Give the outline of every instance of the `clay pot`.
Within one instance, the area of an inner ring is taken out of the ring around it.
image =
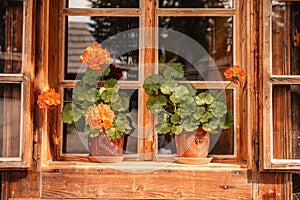
[[[193,132],[188,132],[184,130],[181,134],[175,136],[176,146],[178,157],[191,158],[207,158],[209,149],[210,141],[210,134],[202,129],[202,127],[199,127],[198,129]]]
[[[124,136],[119,139],[112,139],[110,138],[105,134],[101,132],[100,132],[98,136],[96,137],[88,137],[88,144],[90,155],[91,156],[122,156],[122,152],[124,143]]]

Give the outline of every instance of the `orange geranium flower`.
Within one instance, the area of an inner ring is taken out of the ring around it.
[[[87,64],[89,68],[99,71],[100,71],[105,64],[110,64],[110,52],[106,49],[102,48],[100,44],[92,44],[85,49],[83,54],[80,56],[80,60],[83,64]]]
[[[110,105],[101,103],[95,106],[90,106],[86,114],[86,118],[85,120],[89,125],[91,130],[98,129],[103,132],[104,130],[105,129],[110,127],[114,120],[115,115],[114,114],[113,110],[111,110]]]
[[[53,106],[56,106],[60,104],[61,102],[60,98],[61,98],[59,93],[56,93],[54,89],[49,89],[47,90],[42,92],[38,97],[37,103],[39,107],[39,108],[43,109],[44,108],[48,108],[53,109]]]
[[[227,68],[225,72],[224,71],[224,76],[229,79],[232,79],[233,82],[236,83],[241,80],[242,80],[246,78],[246,74],[244,70],[239,67],[238,65],[234,65],[234,66]]]

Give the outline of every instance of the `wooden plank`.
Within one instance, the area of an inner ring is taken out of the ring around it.
[[[30,170],[26,171],[15,171],[10,173],[9,176],[10,186],[9,191],[9,197],[12,198],[39,198],[41,189],[40,178],[34,171]]]
[[[271,73],[271,66],[270,60],[271,54],[270,49],[272,49],[271,44],[271,40],[270,36],[271,30],[271,23],[270,25],[272,15],[270,14],[271,8],[271,1],[264,1],[262,9],[263,13],[262,18],[263,25],[261,31],[262,29],[262,47],[263,53],[260,55],[263,55],[263,61],[262,65],[263,71],[262,77],[263,85],[262,95],[263,105],[262,109],[263,111],[263,125],[262,129],[263,133],[263,144],[261,149],[263,153],[262,156],[262,165],[264,169],[270,168],[271,158],[270,152],[271,150],[271,142],[270,138],[271,130],[271,126],[270,121],[271,117],[270,113],[271,113],[271,84],[269,81]]]
[[[97,170],[52,170],[43,172],[42,183],[42,198],[87,198],[138,199],[199,199],[203,198],[208,199],[251,199],[251,182],[247,170],[187,170],[175,170],[163,169],[145,173],[137,171],[125,172],[111,169]]]
[[[236,10],[234,9],[207,9],[195,8],[191,9],[179,8],[170,8],[166,9],[157,9],[156,13],[159,15],[176,16],[217,16],[231,16],[236,14]]]
[[[40,155],[39,152],[35,152],[34,159],[32,154],[33,138],[33,130],[38,134],[41,129],[41,125],[43,122],[41,114],[45,112],[39,110],[36,104],[35,115],[36,119],[34,129],[33,126],[33,120],[32,116],[33,104],[36,100],[33,94],[32,84],[35,83],[35,87],[37,88],[41,87],[41,81],[46,79],[41,75],[45,74],[41,72],[40,68],[46,67],[43,62],[44,56],[42,53],[44,48],[43,41],[45,28],[43,27],[44,21],[43,21],[45,14],[45,5],[43,0],[35,1],[27,0],[25,6],[27,8],[25,18],[26,22],[25,31],[27,37],[25,41],[25,45],[24,49],[29,53],[25,55],[25,62],[24,72],[28,78],[25,82],[25,97],[24,99],[26,114],[24,122],[24,127],[26,131],[23,135],[24,146],[23,151],[23,155],[27,160],[29,166],[30,164],[30,170],[26,171],[9,171],[7,176],[9,177],[9,197],[24,198],[40,198],[40,175],[38,171],[39,165],[37,161]],[[37,64],[37,68],[36,73],[38,78],[33,81],[34,77],[34,64]],[[39,147],[35,143],[34,147]],[[33,56],[36,51],[36,57]],[[33,24],[37,21],[37,25]],[[35,21],[35,18],[40,19]],[[37,49],[35,52],[35,45]],[[35,41],[35,44],[32,42]]]
[[[19,84],[23,82],[25,78],[23,74],[0,74],[0,83],[19,83]]]
[[[48,66],[58,66],[56,67],[48,67],[48,73],[49,87],[54,89],[58,92],[58,88],[60,80],[59,77],[59,73],[62,68],[62,38],[61,40],[62,34],[62,14],[61,14],[64,1],[55,0],[49,1],[49,27],[51,27],[51,31],[49,33],[49,53]],[[49,128],[49,135],[45,140],[47,143],[48,154],[44,156],[49,160],[55,160],[59,158],[60,150],[60,137],[61,139],[60,132],[60,107],[57,107],[57,109],[51,110],[50,113],[51,117],[49,117],[48,123],[52,124]]]
[[[140,80],[144,80],[144,78],[154,73],[155,71],[156,56],[155,49],[156,40],[155,35],[155,29],[152,29],[156,26],[155,13],[155,8],[156,0],[151,0],[147,1],[141,1],[141,7],[142,11],[141,22],[142,22],[141,29],[142,27],[141,42],[142,46],[141,53],[142,57],[140,62],[143,64],[143,68],[141,71],[141,76]],[[154,156],[155,150],[156,149],[155,142],[154,119],[150,112],[146,107],[146,102],[149,97],[142,88],[138,91],[141,93],[139,95],[140,99],[139,104],[140,124],[140,133],[139,137],[140,141],[140,151],[141,159],[146,160],[152,160]]]
[[[98,8],[86,9],[81,9],[75,8],[77,9],[71,8],[65,8],[67,9],[63,9],[63,14],[66,15],[78,15],[97,16],[137,16],[142,14],[140,13],[142,13],[140,9],[119,9],[121,8],[115,9],[104,8],[102,9]]]
[[[281,75],[283,76],[271,76],[271,78],[270,78],[273,85],[290,85],[295,84],[299,85],[300,83],[300,76],[291,76],[287,75],[285,76]]]
[[[286,181],[285,174],[281,173],[261,173],[260,176],[259,192],[258,199],[263,200],[282,200],[289,199],[289,197],[287,197],[285,193]]]

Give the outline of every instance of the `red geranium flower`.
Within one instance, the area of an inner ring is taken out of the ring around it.
[[[103,132],[104,130],[105,129],[110,127],[114,120],[115,115],[114,114],[113,110],[111,110],[110,105],[101,103],[95,106],[90,106],[86,114],[86,121],[89,125],[91,130],[96,129],[98,129]]]
[[[227,68],[225,72],[224,71],[224,76],[229,79],[233,79],[231,80],[235,83],[239,83],[237,82],[246,78],[246,74],[244,70],[239,67],[238,65],[234,65],[234,66]]]
[[[105,64],[110,64],[110,52],[106,49],[102,48],[100,44],[92,44],[85,49],[83,54],[80,56],[80,60],[83,64],[87,64],[89,68],[93,69],[97,71],[100,71]]]
[[[44,108],[48,108],[53,109],[53,106],[56,106],[60,104],[61,102],[60,98],[61,98],[59,93],[56,93],[54,89],[49,89],[47,90],[42,92],[38,97],[37,103],[39,107],[39,108],[43,109]]]

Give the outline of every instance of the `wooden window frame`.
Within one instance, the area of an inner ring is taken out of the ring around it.
[[[300,75],[273,75],[272,70],[272,0],[267,0],[263,2],[263,35],[262,48],[263,52],[262,69],[263,86],[262,91],[263,118],[262,139],[262,161],[261,170],[274,170],[287,171],[300,170],[300,159],[277,159],[273,154],[273,150],[279,148],[279,151],[283,153],[289,153],[289,150],[278,147],[274,144],[274,139],[272,129],[273,129],[272,102],[272,94],[273,86],[298,85],[300,84]],[[276,138],[280,140],[279,143],[283,143],[285,147],[287,144],[287,139],[281,138]]]
[[[140,1],[140,8],[124,9],[120,8],[116,9],[106,8],[88,9],[78,8],[74,9],[70,8],[64,8],[64,3],[62,0],[59,4],[60,10],[58,14],[63,17],[59,17],[58,21],[62,21],[65,15],[81,15],[104,16],[135,16],[140,17],[140,28],[155,27],[159,16],[231,16],[234,18],[233,27],[234,48],[233,55],[233,64],[241,64],[240,55],[241,47],[237,44],[240,44],[240,37],[235,34],[239,33],[240,25],[239,21],[240,17],[240,12],[239,3],[234,1],[235,7],[228,9],[203,9],[205,8],[188,9],[184,8],[180,9],[158,8],[155,1],[145,4],[144,1]],[[128,157],[126,161],[135,160],[149,160],[156,161],[155,149],[153,144],[156,140],[155,134],[153,127],[148,130],[141,130],[140,136],[139,158],[132,158]],[[46,153],[47,160],[43,163],[46,167],[50,162],[55,163],[60,165],[66,162],[72,161],[87,160],[87,158],[83,156],[60,156],[61,145],[60,147],[61,138],[60,134],[61,130],[58,124],[56,128],[56,133],[49,142],[54,144],[54,152]],[[248,159],[246,154],[241,150],[241,141],[245,142],[247,137],[245,133],[242,139],[241,136],[240,125],[241,120],[239,99],[236,99],[237,104],[236,105],[236,131],[235,146],[236,154],[233,158],[227,157],[220,158],[216,157],[214,161],[222,163],[227,162],[240,162]],[[147,32],[145,34],[141,34],[140,41],[141,41],[142,49],[140,53],[140,62],[144,65],[155,63],[157,63],[157,54],[155,50],[152,50],[153,44],[157,44],[157,37],[155,33]],[[151,114],[146,109],[145,104],[147,97],[146,93],[140,92],[139,96],[140,100],[140,113],[142,112],[146,113],[140,120],[141,127],[147,127],[144,125],[153,123]],[[149,75],[153,74],[156,70],[156,65],[154,68],[140,69],[140,78],[138,82],[129,83],[129,87],[137,86],[140,90],[142,87],[142,80]],[[71,87],[75,85],[74,81],[65,81],[62,76],[62,67],[60,67],[56,75],[59,77],[58,90],[61,91],[63,87]],[[63,50],[55,54],[58,58],[56,62],[57,66],[63,66]],[[225,86],[227,82],[212,83],[209,87],[216,87],[221,88]],[[233,89],[237,98],[241,95],[241,87],[237,86]],[[56,46],[56,48],[63,49],[63,42],[53,43],[50,42],[50,49],[52,44]],[[64,24],[59,27],[60,33],[64,32]],[[63,35],[58,36],[59,41],[63,41]],[[151,18],[157,20],[148,20],[147,16],[152,16]],[[170,161],[170,159],[158,159],[165,161]],[[124,86],[124,83],[120,82],[121,86]],[[56,120],[60,120],[59,114]],[[150,140],[147,138],[153,138]]]
[[[33,30],[32,26],[33,20],[33,4],[32,0],[23,0],[23,14],[23,21],[22,50],[22,68],[21,72],[12,74],[0,73],[0,84],[17,84],[21,86],[21,115],[20,124],[21,128],[20,133],[20,154],[19,158],[14,157],[0,158],[0,169],[6,170],[7,169],[11,170],[14,169],[24,169],[29,168],[31,164],[32,154],[32,138],[33,123],[32,112],[31,112],[33,104],[33,94],[32,90],[34,63],[34,57],[33,34]]]

